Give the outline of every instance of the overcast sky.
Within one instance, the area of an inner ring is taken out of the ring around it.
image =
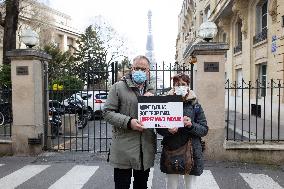
[[[154,44],[154,51],[156,59],[158,62],[164,61],[173,63],[175,54],[175,44],[178,28],[178,15],[181,9],[182,0],[82,0],[78,1],[72,0],[49,0],[50,6],[71,16],[74,23],[77,28],[83,31],[91,22],[92,18],[96,16],[101,15],[109,21],[110,23],[119,33],[127,38],[129,42],[129,48],[131,48],[132,54],[130,54],[130,58],[139,54],[145,54],[146,50],[146,44],[148,28],[147,23],[147,13],[150,8],[152,11],[152,21]]]

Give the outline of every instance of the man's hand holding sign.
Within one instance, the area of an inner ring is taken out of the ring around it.
[[[144,127],[143,123],[136,119],[132,119],[130,123],[130,126],[132,130],[136,130],[142,132],[144,128]],[[155,95],[149,92],[147,92],[143,95],[146,96],[153,96]]]

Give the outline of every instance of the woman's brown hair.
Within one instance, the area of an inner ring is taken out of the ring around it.
[[[184,73],[180,73],[176,74],[176,75],[172,77],[173,81],[173,85],[175,85],[178,81],[179,83],[180,78],[181,79],[185,82],[186,82],[188,86],[190,82],[190,78],[189,75],[188,75]]]

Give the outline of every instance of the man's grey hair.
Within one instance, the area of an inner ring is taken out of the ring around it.
[[[146,56],[142,55],[140,55],[136,56],[133,60],[133,64],[135,64],[136,61],[141,59],[145,59],[148,63],[150,67],[150,62],[148,58]]]

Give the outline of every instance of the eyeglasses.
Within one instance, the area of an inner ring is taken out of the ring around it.
[[[139,67],[133,67],[133,70],[137,71],[141,70],[142,71],[147,71],[148,69],[149,68]]]

